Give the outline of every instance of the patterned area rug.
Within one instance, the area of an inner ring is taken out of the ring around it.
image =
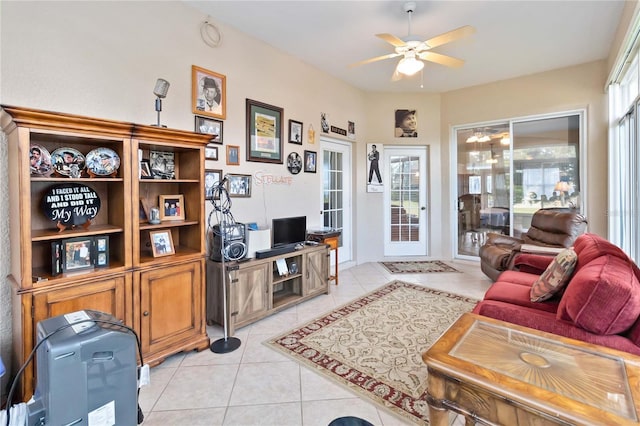
[[[263,343],[277,350],[361,395],[365,395],[392,412],[418,424],[428,424],[428,406],[426,402],[427,368],[420,357],[458,317],[475,306],[476,300],[400,281],[393,281],[374,291],[316,319]]]
[[[390,273],[421,273],[444,272],[461,272],[456,269],[440,261],[398,261],[394,262],[380,262]]]

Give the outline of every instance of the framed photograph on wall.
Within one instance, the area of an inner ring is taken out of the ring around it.
[[[150,235],[152,253],[154,257],[158,257],[171,255],[175,254],[175,248],[173,243],[171,231],[169,230],[159,230],[157,231],[150,231],[149,235]]]
[[[251,197],[251,175],[229,174],[227,184],[227,190],[230,197]]]
[[[293,143],[297,144],[302,145],[303,123],[298,121],[292,120],[288,120],[289,124],[289,143]]]
[[[249,99],[246,99],[246,131],[247,161],[274,163],[283,164],[283,152],[282,126],[283,108],[278,107]]]
[[[239,146],[234,146],[228,145],[226,148],[226,164],[229,165],[239,165]]]
[[[204,134],[208,134],[212,136],[211,143],[219,144],[223,144],[223,121],[200,116],[195,116],[195,132]]]
[[[208,144],[205,148],[205,159],[212,160],[218,160],[218,147],[212,144]]]
[[[216,169],[205,169],[205,200],[213,200],[214,194],[214,190],[219,183],[222,179],[222,170]]]
[[[192,67],[192,112],[197,115],[203,115],[215,118],[222,119],[226,119],[226,76],[194,65]]]
[[[305,150],[304,153],[304,172],[311,173],[316,173],[317,169],[317,153],[318,152]]]
[[[184,196],[181,194],[176,195],[159,195],[160,221],[175,220],[185,220]]]

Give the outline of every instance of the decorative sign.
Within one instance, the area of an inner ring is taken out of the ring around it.
[[[345,129],[339,128],[335,126],[331,126],[330,128],[333,133],[339,134],[343,136],[347,136],[347,132]]]
[[[91,220],[97,215],[100,209],[101,203],[100,199],[96,191],[85,185],[77,183],[70,183],[53,186],[46,192],[42,200],[42,208],[45,215],[57,224],[57,226],[61,231],[67,228],[73,228],[77,226],[82,226],[86,228],[91,224]]]

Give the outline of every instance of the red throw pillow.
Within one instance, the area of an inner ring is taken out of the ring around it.
[[[532,302],[541,302],[549,299],[564,288],[570,279],[577,262],[577,256],[574,250],[569,248],[564,250],[557,255],[538,279],[533,284],[530,291],[530,298]]]
[[[606,255],[593,260],[577,271],[564,292],[557,313],[557,319],[572,321],[575,325],[598,335],[620,334],[632,326],[640,314],[640,283],[634,273],[632,263],[610,255]]]

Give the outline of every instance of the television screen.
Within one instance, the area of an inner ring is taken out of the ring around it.
[[[306,241],[306,216],[297,216],[299,217],[278,218],[272,220],[273,247],[283,246],[281,245],[300,243]]]

